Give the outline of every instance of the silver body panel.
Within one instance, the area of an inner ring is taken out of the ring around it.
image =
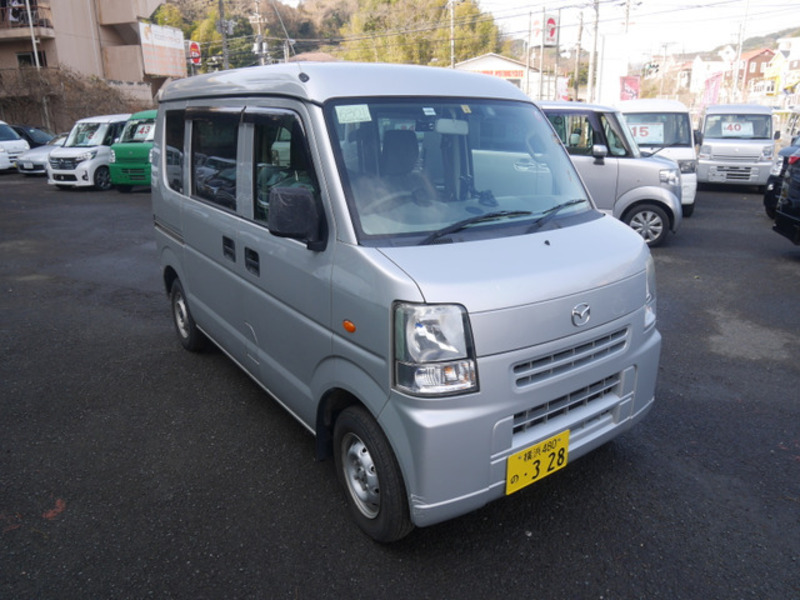
[[[513,99],[528,103],[526,96],[501,80],[440,69],[343,63],[331,65],[304,64],[231,71],[172,83],[162,97],[157,126],[163,132],[166,111],[198,107],[255,111],[265,107],[292,110],[302,119],[319,179],[329,241],[323,250],[313,251],[296,240],[277,237],[252,219],[253,164],[238,162],[237,209],[230,211],[189,197],[174,183],[165,146],[158,132],[153,153],[153,205],[161,269],[180,278],[195,320],[202,330],[311,432],[321,435],[320,406],[333,393],[346,392],[371,411],[391,443],[404,478],[413,522],[421,527],[455,517],[504,495],[507,456],[562,430],[571,429],[570,460],[614,438],[640,419],[653,406],[661,336],[645,314],[647,247],[634,231],[606,215],[526,234],[451,243],[392,247],[360,244],[322,106],[328,100],[342,97],[391,96]],[[472,330],[479,382],[479,391],[442,397],[417,397],[400,392],[393,384],[393,306],[396,302],[455,303],[466,308]],[[253,145],[252,126],[243,118],[237,148],[246,157]],[[592,307],[590,322],[576,327],[570,316],[575,306],[585,303]],[[258,274],[248,268],[248,254],[260,257]],[[225,239],[233,241],[227,257],[220,249]],[[351,333],[342,326],[346,320],[357,325]]]

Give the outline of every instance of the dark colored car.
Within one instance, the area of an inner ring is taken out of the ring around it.
[[[787,166],[775,213],[775,223],[772,229],[787,238],[796,245],[800,245],[800,149],[799,149],[787,159]]]
[[[48,143],[55,135],[55,134],[45,129],[27,125],[10,125],[16,131],[20,137],[26,140],[31,148],[42,146]]]
[[[780,150],[777,155],[765,187],[765,192],[763,202],[766,214],[771,219],[775,219],[775,211],[781,191],[782,184],[788,163],[788,158],[800,148],[800,136],[796,136],[792,141],[790,145]]]

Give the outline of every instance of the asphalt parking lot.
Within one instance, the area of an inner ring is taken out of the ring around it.
[[[389,547],[372,543],[350,521],[330,462],[315,463],[312,437],[220,352],[190,354],[181,348],[172,329],[167,298],[160,287],[148,192],[57,191],[40,179],[3,174],[0,185],[0,598],[542,598],[553,599],[800,598],[800,248],[772,232],[758,196],[748,189],[713,189],[700,192],[696,212],[664,247],[653,249],[658,271],[659,325],[664,339],[655,408],[638,427],[538,484],[454,521],[424,529]]]

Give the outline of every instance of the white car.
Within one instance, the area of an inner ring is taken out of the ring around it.
[[[30,149],[19,156],[16,163],[17,171],[22,174],[27,175],[45,175],[50,153],[56,148],[63,145],[69,133],[61,133],[53,138],[46,144]]]
[[[77,187],[94,187],[100,190],[107,190],[112,188],[109,166],[111,155],[111,147],[120,133],[131,114],[116,114],[99,116],[82,119],[76,122],[63,146],[55,149],[50,153],[47,169],[48,183],[62,189]]]
[[[13,169],[18,158],[21,154],[29,149],[29,144],[16,133],[6,122],[0,120],[0,171],[5,170]]]

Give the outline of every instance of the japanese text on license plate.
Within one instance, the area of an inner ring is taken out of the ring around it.
[[[568,463],[569,436],[570,432],[567,430],[554,436],[509,456],[507,464],[506,495],[511,494],[563,468]]]

